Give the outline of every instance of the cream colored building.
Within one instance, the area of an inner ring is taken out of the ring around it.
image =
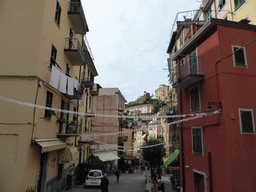
[[[167,102],[167,101],[169,97],[169,86],[163,84],[162,83],[156,91],[155,89],[155,99],[159,99],[159,100]]]
[[[153,114],[152,110],[154,109],[154,105],[152,104],[142,104],[144,105],[139,105],[127,108],[125,110],[128,112],[129,116],[151,116]]]
[[[92,112],[92,101],[91,96],[94,77],[98,75],[94,65],[93,58],[88,45],[85,34],[89,31],[80,1],[54,0],[28,1],[2,0],[0,4],[1,10],[1,45],[0,96],[6,98],[41,106],[79,112]],[[65,185],[68,173],[72,175],[77,164],[86,160],[89,152],[88,143],[84,135],[91,129],[91,118],[86,115],[78,115],[29,106],[0,99],[0,160],[0,191],[8,191],[22,192],[27,190],[30,186],[36,187],[39,192],[50,191],[56,191]],[[87,90],[88,94],[82,105],[82,89]]]
[[[255,25],[256,23],[256,15],[255,11],[256,3],[254,0],[201,0],[202,4],[204,19],[207,20],[212,17],[214,18],[231,20],[232,21],[241,21],[242,19],[246,19],[252,21],[249,23]]]

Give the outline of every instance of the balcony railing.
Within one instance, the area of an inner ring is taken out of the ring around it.
[[[202,62],[202,58],[197,57],[197,64],[192,67],[188,67],[188,65],[189,61],[187,60],[184,65],[184,63],[179,63],[177,66],[177,78],[174,82],[172,86],[174,87],[172,88],[178,88],[185,89],[192,86],[193,85],[199,83],[204,80],[204,75],[203,68],[201,64]]]
[[[93,54],[92,53],[88,40],[86,36],[84,36],[84,46],[83,44],[84,50],[88,52],[90,57],[91,57],[92,60],[94,60]]]
[[[92,89],[94,85],[94,79],[91,75],[91,77],[87,77],[83,80],[82,81],[83,86],[88,88]]]
[[[81,100],[82,99],[82,95],[81,91],[76,91],[78,90],[74,89],[74,94],[72,95],[64,94],[65,96],[72,100]]]
[[[58,136],[66,136],[64,137],[78,136],[77,130],[76,127],[77,127],[76,122],[72,122],[68,123],[66,120],[62,119],[58,119],[57,121],[59,124],[59,131]]]
[[[88,27],[84,13],[81,2],[70,2],[70,8],[68,12],[68,15],[75,31],[78,34],[85,34],[89,31]]]
[[[82,50],[82,47],[78,39],[76,38],[66,38],[65,41],[65,46],[64,51],[66,55],[72,63],[74,65],[80,65],[80,66],[84,64],[84,57],[85,57]]]
[[[91,91],[90,92],[91,96],[98,96],[99,92],[99,88],[100,88],[102,87],[98,84],[94,84],[94,85]]]

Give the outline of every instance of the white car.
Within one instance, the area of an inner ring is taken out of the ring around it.
[[[85,182],[85,186],[100,186],[101,184],[101,180],[103,177],[102,170],[94,169],[92,170],[90,170],[86,178]]]

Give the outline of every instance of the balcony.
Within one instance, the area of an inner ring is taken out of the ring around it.
[[[72,100],[81,100],[82,99],[82,95],[81,92],[74,89],[74,94],[72,95],[64,94],[66,97]]]
[[[92,75],[90,79],[90,77],[88,77],[82,80],[82,84],[84,87],[92,89],[94,85],[94,79]]]
[[[180,62],[177,67],[177,78],[175,82],[172,84],[173,88],[176,88],[185,89],[199,83],[204,80],[205,75],[204,74],[202,70],[204,69],[201,66],[200,71],[201,74],[199,74],[199,67],[202,62],[202,58],[200,58],[195,55],[192,55],[188,58],[190,59],[186,58],[186,62]],[[192,63],[193,60],[193,64],[188,65],[189,62]],[[190,61],[188,61],[189,59]],[[197,59],[194,59],[195,58]]]
[[[65,41],[65,45],[64,52],[69,59],[71,61],[73,65],[80,66],[84,64],[84,54],[80,43],[78,39],[76,38],[66,38]]]
[[[103,88],[98,84],[94,84],[93,88],[90,92],[91,96],[98,96],[99,92],[99,88]]]
[[[68,15],[75,31],[78,34],[85,34],[89,31],[87,23],[85,17],[81,2],[70,2],[70,8],[68,12]]]
[[[77,128],[76,122],[73,122],[67,123],[67,121],[63,119],[58,119],[57,121],[59,124],[59,130],[58,137],[75,137],[80,135],[77,132],[76,126]]]

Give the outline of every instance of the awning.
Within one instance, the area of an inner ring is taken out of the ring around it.
[[[99,157],[100,160],[104,162],[106,161],[110,161],[120,159],[120,158],[112,153],[95,153],[94,155]]]
[[[61,163],[68,163],[72,164],[78,160],[79,158],[79,154],[77,148],[73,146],[67,146],[66,148],[58,151],[58,162]]]
[[[35,142],[39,145],[40,145],[42,149],[41,152],[42,153],[52,151],[59,150],[65,148],[67,144],[59,139],[57,138],[55,139],[35,139],[34,142]]]
[[[177,149],[165,160],[164,165],[167,167],[179,154],[179,150]]]

